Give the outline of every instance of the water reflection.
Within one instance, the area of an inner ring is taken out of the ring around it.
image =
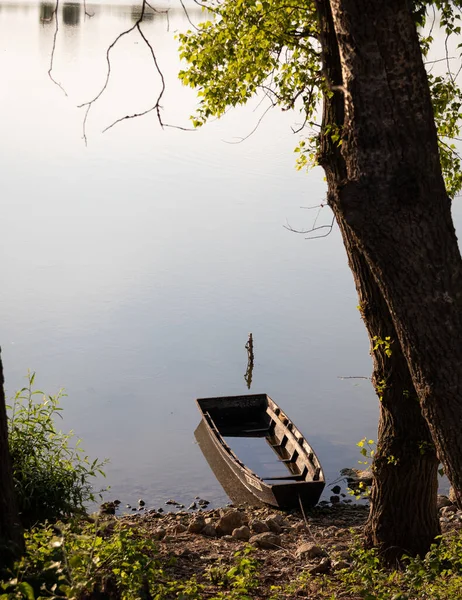
[[[81,12],[82,8],[79,3],[64,3],[62,11],[63,21],[65,25],[72,27],[78,26],[80,22]]]
[[[51,3],[47,2],[42,2],[40,3],[39,14],[39,18],[41,23],[44,23],[49,22],[52,20],[54,13],[55,6]]]

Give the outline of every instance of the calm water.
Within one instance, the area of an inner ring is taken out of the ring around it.
[[[293,149],[298,139],[290,130],[298,115],[270,112],[255,133],[242,144],[229,143],[250,133],[266,106],[255,104],[231,112],[196,133],[160,128],[155,115],[124,122],[102,135],[113,119],[150,108],[161,87],[148,50],[134,33],[123,38],[112,54],[112,75],[108,88],[90,113],[87,126],[88,146],[82,140],[83,111],[76,106],[95,97],[105,79],[105,50],[118,33],[131,26],[139,13],[139,5],[116,2],[89,4],[90,19],[78,3],[60,3],[53,74],[68,96],[47,77],[55,28],[50,3],[0,2],[1,138],[0,151],[2,226],[0,245],[2,260],[1,335],[8,393],[22,386],[27,369],[36,370],[38,386],[50,393],[66,387],[64,427],[76,430],[90,456],[110,457],[106,482],[124,503],[142,496],[152,505],[173,497],[186,503],[199,494],[218,503],[227,499],[198,449],[193,433],[199,421],[194,398],[245,393],[246,343],[248,333],[253,331],[256,361],[251,391],[268,393],[284,408],[315,447],[330,481],[342,467],[355,465],[358,455],[355,443],[364,436],[376,437],[377,402],[368,381],[339,376],[368,376],[371,368],[367,339],[356,307],[357,299],[337,229],[326,239],[307,241],[282,226],[310,228],[317,213],[300,208],[321,203],[326,190],[320,170],[306,174],[295,172]],[[196,103],[194,93],[179,85],[175,33],[189,27],[180,5],[172,2],[169,19],[159,13],[143,24],[167,81],[163,117],[168,123],[186,126]],[[327,209],[322,210],[318,223],[331,221]]]

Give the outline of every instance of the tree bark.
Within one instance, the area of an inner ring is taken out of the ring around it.
[[[11,562],[11,560],[19,556],[24,550],[24,542],[22,528],[20,523],[14,489],[12,472],[8,444],[8,431],[6,407],[5,403],[4,384],[3,365],[0,355],[0,570]]]
[[[440,531],[436,507],[438,462],[429,429],[422,415],[407,363],[398,343],[392,344],[390,357],[384,350],[384,345],[377,344],[376,339],[397,338],[392,316],[354,233],[339,210],[336,195],[337,190],[348,178],[347,165],[342,153],[342,146],[333,141],[332,133],[343,132],[345,111],[342,87],[341,58],[329,2],[318,1],[318,7],[324,68],[327,85],[324,101],[323,127],[320,142],[319,161],[326,171],[329,192],[328,197],[337,219],[358,293],[361,313],[369,334],[374,365],[373,381],[380,400],[380,416],[378,432],[377,452],[373,464],[374,483],[372,488],[370,516],[365,530],[367,546],[378,547],[387,562],[393,562],[404,554],[425,554]]]
[[[413,18],[402,0],[330,0],[342,72],[339,87],[342,91],[344,118],[341,152],[345,165],[344,177],[328,176],[329,200],[337,216],[348,226],[378,285],[392,317],[396,333],[395,344],[400,344],[409,367],[422,412],[429,426],[438,455],[456,492],[458,504],[462,508],[462,439],[459,432],[462,419],[462,347],[458,340],[462,337],[462,262],[452,221],[450,202],[445,189],[440,166],[436,132],[428,83]]]

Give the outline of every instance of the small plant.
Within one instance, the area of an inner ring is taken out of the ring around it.
[[[77,513],[85,513],[85,504],[96,500],[91,482],[98,474],[104,475],[102,469],[106,461],[90,460],[85,454],[78,439],[73,445],[74,432],[64,433],[56,429],[56,419],[61,416],[60,401],[65,394],[62,389],[54,396],[48,396],[33,388],[36,373],[28,373],[28,385],[17,392],[9,406],[9,446],[13,469],[13,477],[23,525],[27,527],[39,522],[58,520]]]

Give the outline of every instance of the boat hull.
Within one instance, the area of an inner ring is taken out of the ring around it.
[[[308,508],[317,504],[324,488],[325,482],[318,459],[299,431],[274,402],[267,395],[249,395],[222,398],[200,399],[197,402],[203,417],[204,426],[212,444],[214,451],[220,456],[222,465],[226,465],[234,481],[238,481],[257,502],[285,509],[300,507]],[[263,437],[258,433],[266,427],[268,432],[267,440],[282,442],[276,445],[280,454],[293,457],[280,461],[289,464],[292,471],[286,476],[264,478],[251,471],[233,451],[224,439],[224,435],[239,437]],[[244,429],[251,424],[258,426],[251,429]],[[223,486],[232,499],[228,490]]]

